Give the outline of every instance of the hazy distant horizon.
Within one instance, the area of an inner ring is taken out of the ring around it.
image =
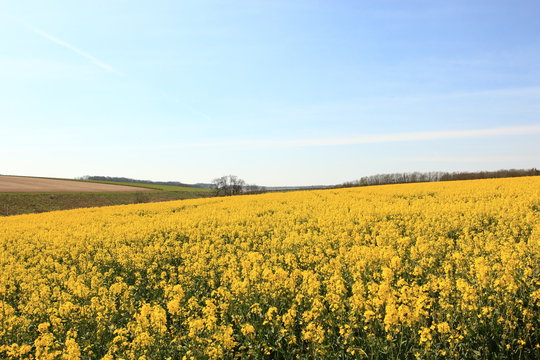
[[[387,1],[377,3],[304,1],[236,2],[194,1],[173,2],[41,1],[0,3],[0,133],[0,174],[71,178],[87,175],[118,176],[156,181],[209,182],[222,175],[235,174],[249,183],[271,186],[333,185],[374,174],[421,171],[473,171],[539,167],[540,154],[540,43],[540,3],[496,1],[411,2]]]

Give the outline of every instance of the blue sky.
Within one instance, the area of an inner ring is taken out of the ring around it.
[[[28,1],[0,1],[0,174],[66,177],[101,175],[206,183],[221,175],[236,174],[250,183],[265,185],[334,184],[381,172],[480,170],[540,167],[540,5],[539,1],[211,1],[99,1]]]

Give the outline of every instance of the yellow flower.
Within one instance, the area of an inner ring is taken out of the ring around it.
[[[243,325],[242,324],[241,331],[244,336],[245,336],[253,334],[255,331],[255,329],[251,324],[247,323]]]
[[[540,177],[395,185],[280,193],[224,198],[215,198],[85,209],[0,218],[0,359],[70,359],[102,357],[106,360],[167,359],[178,355],[187,359],[284,357],[291,358],[326,358],[330,352],[365,358],[377,357],[376,349],[393,347],[399,339],[404,358],[457,358],[469,356],[472,344],[479,344],[488,336],[501,340],[508,350],[531,354],[538,350],[540,287]]]

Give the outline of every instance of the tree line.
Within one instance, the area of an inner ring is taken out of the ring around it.
[[[353,187],[392,184],[409,183],[465,180],[497,178],[517,177],[530,176],[540,176],[540,170],[533,168],[531,169],[507,169],[492,171],[464,172],[420,172],[398,173],[381,174],[366,176],[354,181],[348,181],[335,187]]]
[[[212,188],[211,184],[203,183],[189,184],[177,181],[160,181],[142,180],[123,177],[99,176],[95,176],[86,175],[76,179],[84,180],[88,180],[110,182],[114,182],[133,183],[140,184],[157,185],[180,186],[208,189]]]
[[[87,176],[80,177],[81,180],[87,180],[113,182],[135,183],[140,184],[160,185],[183,186],[192,186],[190,185],[175,181],[161,181],[141,180],[123,177],[98,176]]]

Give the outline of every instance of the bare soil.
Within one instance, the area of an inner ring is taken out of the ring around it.
[[[131,192],[154,191],[153,189],[120,185],[104,184],[78,181],[28,177],[12,176],[0,176],[0,192]]]

